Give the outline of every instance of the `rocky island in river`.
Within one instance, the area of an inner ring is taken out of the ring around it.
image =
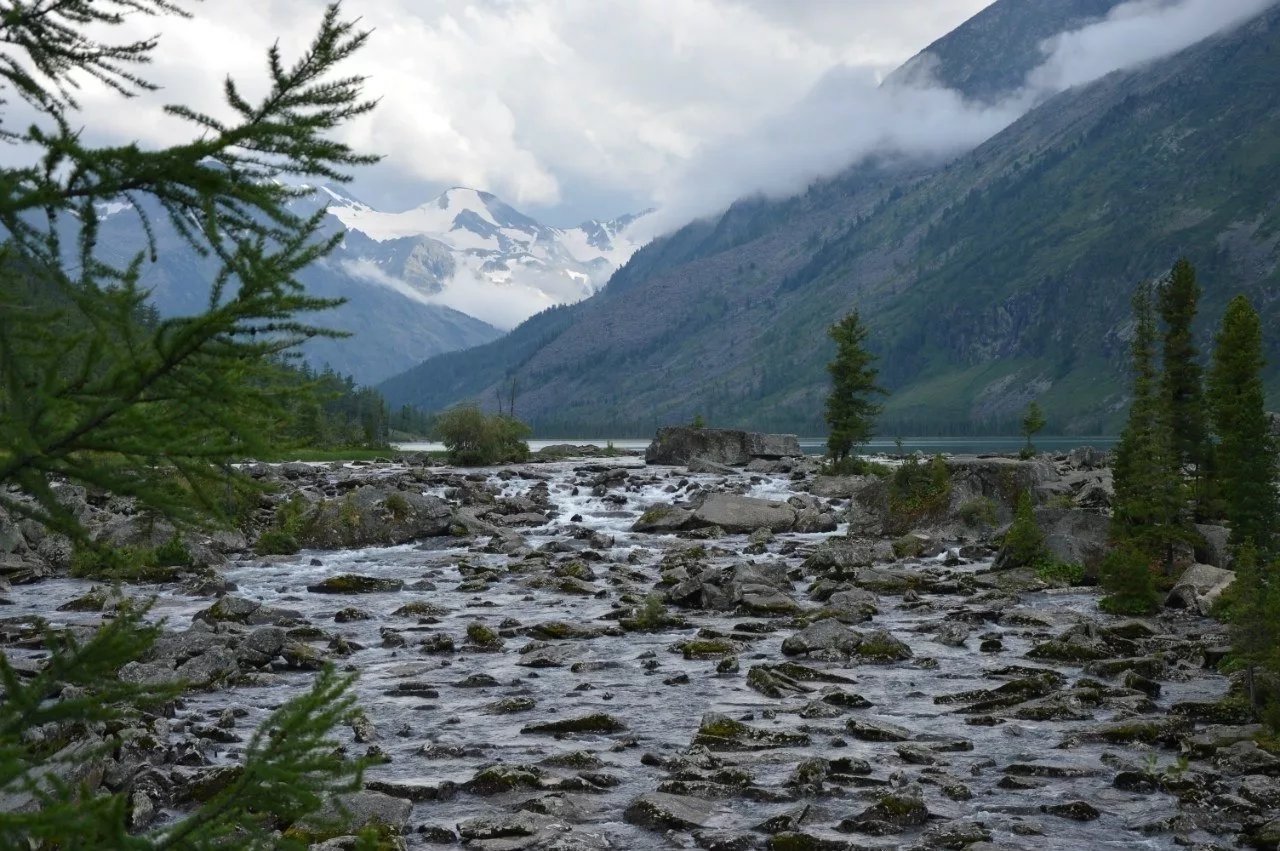
[[[1143,620],[1102,615],[1092,583],[1106,542],[1111,482],[1105,454],[1084,448],[1056,458],[954,457],[929,462],[929,489],[905,501],[882,476],[827,476],[786,437],[678,428],[661,432],[645,459],[562,447],[533,463],[461,470],[410,456],[373,464],[253,464],[250,475],[272,486],[238,532],[185,541],[196,565],[155,584],[110,586],[69,577],[69,543],[0,514],[4,651],[18,668],[41,663],[43,626],[95,627],[128,599],[156,599],[149,615],[166,629],[149,654],[120,673],[137,682],[185,679],[194,689],[135,729],[99,731],[114,746],[99,758],[65,762],[68,779],[127,793],[132,826],[164,823],[225,783],[251,732],[270,709],[301,692],[326,660],[358,672],[359,713],[340,734],[350,752],[375,758],[364,788],[341,801],[359,821],[392,827],[410,848],[551,849],[1141,848],[1274,846],[1280,837],[1280,759],[1254,743],[1259,730],[1231,695],[1240,684],[1217,670],[1229,638],[1206,611],[1229,581],[1224,529],[1201,527],[1206,546],[1186,554],[1162,613]],[[118,545],[162,546],[174,530],[134,513],[127,502],[63,485],[60,497],[99,539]],[[1001,559],[998,543],[1022,493],[1031,492],[1046,544],[1060,562],[1080,566],[1079,582],[1055,581]],[[273,533],[290,535],[302,549],[291,555],[262,555]]]

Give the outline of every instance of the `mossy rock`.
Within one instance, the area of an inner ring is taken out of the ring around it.
[[[298,553],[301,549],[299,542],[291,533],[278,529],[268,529],[261,534],[254,545],[254,552],[260,556],[277,555],[292,555]]]
[[[196,803],[205,803],[240,779],[244,770],[242,765],[233,765],[216,767],[206,770],[192,778],[183,789],[185,798]]]
[[[601,768],[606,764],[593,753],[588,751],[574,751],[568,753],[554,755],[543,760],[543,764],[583,770]]]
[[[404,582],[398,579],[379,578],[355,574],[343,574],[328,578],[318,583],[307,586],[308,591],[314,593],[341,594],[356,594],[397,592],[403,590]]]
[[[100,588],[93,588],[86,594],[61,605],[57,607],[57,611],[80,612],[101,612],[105,608],[108,598],[108,591]]]
[[[809,745],[811,741],[808,734],[761,730],[717,713],[707,713],[703,718],[700,726],[692,741],[692,745],[702,745],[713,751],[733,751],[756,750]]]
[[[929,812],[923,801],[923,796],[917,791],[908,791],[903,793],[893,792],[885,794],[874,804],[852,819],[845,819],[837,827],[840,831],[865,833],[873,835],[882,835],[900,833],[907,829],[924,825],[929,818]]]
[[[449,610],[438,605],[424,601],[414,601],[401,606],[392,612],[392,616],[401,617],[438,617],[447,614]]]
[[[908,534],[893,541],[892,546],[894,555],[898,558],[917,558],[923,555],[927,550],[929,545],[927,541],[920,536]]]
[[[467,639],[470,644],[478,648],[488,650],[495,650],[501,648],[504,643],[502,638],[493,630],[480,623],[470,623],[466,630]]]
[[[531,710],[536,706],[536,702],[533,698],[521,696],[513,696],[500,699],[483,707],[482,712],[499,715],[517,713]]]
[[[594,630],[577,626],[564,621],[553,621],[534,625],[526,630],[527,634],[533,638],[546,641],[559,641],[575,639],[586,639],[596,637],[599,633]]]
[[[887,664],[912,658],[913,652],[907,645],[887,632],[882,630],[865,634],[862,641],[856,647],[853,654],[859,661],[875,664]]]
[[[590,581],[595,579],[594,574],[587,565],[581,562],[575,561],[557,566],[554,571],[554,575],[574,578],[586,581]]]
[[[741,647],[738,643],[728,639],[715,638],[713,639],[696,639],[680,642],[676,646],[687,660],[709,660],[735,656],[741,651]]]
[[[484,767],[462,786],[469,793],[482,796],[495,795],[523,788],[534,789],[540,788],[542,780],[542,770],[535,766],[524,764],[516,764],[510,765],[501,764]]]
[[[788,832],[775,834],[769,838],[766,848],[770,851],[848,851],[852,847],[846,842],[819,838],[803,833]]]
[[[335,622],[340,623],[347,623],[373,619],[370,613],[356,607],[346,607],[335,613],[334,618]]]
[[[583,733],[604,734],[621,732],[627,729],[626,725],[612,716],[605,713],[594,713],[583,717],[528,725],[521,729],[521,734],[537,734],[553,735]]]
[[[1080,664],[1112,658],[1112,653],[1104,649],[1055,640],[1050,640],[1034,646],[1026,655],[1029,659],[1041,659]]]
[[[1103,725],[1090,732],[1089,737],[1111,744],[1125,744],[1140,743],[1149,744],[1164,743],[1175,744],[1180,736],[1190,730],[1192,724],[1187,719],[1176,717],[1124,720]]]

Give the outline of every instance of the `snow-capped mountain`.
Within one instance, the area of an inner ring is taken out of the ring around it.
[[[627,216],[609,221],[591,221],[569,230],[541,224],[487,192],[457,187],[418,207],[397,214],[379,211],[335,187],[318,187],[314,203],[327,205],[328,212],[348,230],[344,245],[329,259],[350,275],[388,287],[412,299],[450,307],[501,328],[510,328],[546,307],[576,302],[595,293],[640,245],[627,237],[626,229],[638,216]]]
[[[487,193],[466,189],[451,189],[429,203],[402,213],[382,213],[339,188],[323,186],[294,203],[295,211],[306,215],[325,208],[333,230],[346,229],[340,248],[298,275],[309,295],[345,299],[344,305],[308,319],[351,336],[340,339],[317,338],[304,345],[303,353],[317,368],[327,365],[364,383],[374,383],[411,367],[431,356],[489,342],[527,317],[550,306],[578,301],[598,290],[638,247],[621,233],[636,216],[605,222],[591,222],[569,230],[544,226]],[[157,261],[144,265],[142,281],[162,315],[183,315],[204,308],[216,269],[209,259],[200,257],[176,234],[160,209],[149,210],[158,245]],[[100,249],[106,260],[123,265],[146,246],[145,233],[130,203],[102,204]]]

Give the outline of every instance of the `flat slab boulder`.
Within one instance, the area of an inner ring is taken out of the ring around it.
[[[447,534],[453,522],[453,513],[447,503],[437,497],[380,486],[364,485],[338,499],[321,501],[303,519],[297,539],[303,548],[329,550],[378,546],[393,546]]]
[[[685,509],[667,504],[658,504],[651,507],[642,514],[632,526],[631,531],[647,533],[665,533],[678,531],[687,527],[693,518],[693,513]]]
[[[687,426],[661,428],[646,451],[646,463],[679,466],[686,466],[695,459],[726,466],[745,466],[755,458],[773,459],[803,456],[796,435],[776,435],[746,432],[741,430],[697,428]]]
[[[403,589],[404,582],[398,579],[373,577],[355,574],[340,574],[307,586],[307,590],[312,593],[341,594],[352,594],[397,592]]]
[[[1203,564],[1194,564],[1186,569],[1166,598],[1165,606],[1172,608],[1185,608],[1207,615],[1214,602],[1235,581],[1236,573],[1232,571]]]
[[[702,526],[718,526],[729,533],[750,533],[761,528],[767,528],[774,533],[790,530],[796,523],[797,511],[786,503],[759,499],[730,494],[715,493],[708,496],[702,504],[693,513],[693,523]]]
[[[714,812],[714,805],[702,799],[659,792],[651,792],[639,796],[625,810],[624,819],[629,823],[655,831],[680,830],[685,831],[707,827],[711,822]]]

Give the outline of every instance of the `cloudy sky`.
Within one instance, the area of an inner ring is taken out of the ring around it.
[[[358,173],[353,192],[378,208],[396,212],[423,203],[450,185],[486,189],[549,224],[565,225],[655,207],[663,212],[649,219],[658,232],[714,211],[751,192],[787,193],[847,165],[859,155],[884,148],[927,155],[952,154],[976,145],[1014,120],[1043,95],[1177,50],[1278,0],[1128,0],[1107,19],[1046,44],[1046,63],[1028,78],[1026,91],[995,107],[978,107],[943,89],[889,90],[877,87],[882,76],[986,6],[992,0],[345,0],[344,11],[373,31],[367,48],[351,61],[350,71],[368,75],[367,93],[381,105],[347,131],[357,149],[386,155],[382,164]],[[262,52],[277,37],[286,56],[296,56],[310,38],[324,6],[319,0],[188,0],[193,19],[135,18],[127,24],[131,35],[162,35],[147,76],[164,87],[123,107],[116,96],[89,87],[83,97],[85,125],[119,139],[169,144],[184,140],[190,129],[160,113],[160,105],[176,101],[218,114],[222,76],[232,74],[250,94],[264,80]]]
[[[891,69],[980,9],[988,0],[348,0],[343,8],[373,30],[369,46],[353,64],[369,76],[369,93],[382,99],[379,109],[352,131],[357,145],[386,155],[385,163],[360,175],[355,187],[371,203],[393,210],[417,205],[445,186],[460,184],[491,190],[527,212],[559,225],[653,206],[686,164],[796,103],[833,68],[854,69],[868,79]],[[173,100],[214,108],[224,72],[245,80],[261,79],[261,52],[277,36],[287,51],[302,46],[321,10],[320,0],[207,0],[193,6],[194,20],[142,20],[135,30],[163,34],[150,74],[165,90],[123,110],[110,97],[84,99],[93,125],[110,127],[117,135],[172,142],[183,132],[152,108]]]

